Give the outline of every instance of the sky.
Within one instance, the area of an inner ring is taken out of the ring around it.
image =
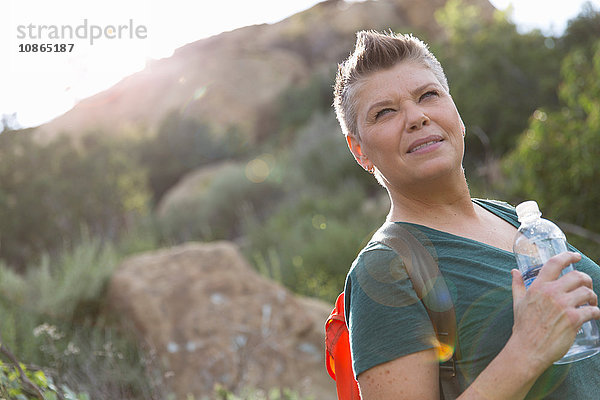
[[[37,126],[68,111],[78,101],[110,87],[125,77],[143,69],[149,60],[169,57],[175,49],[194,41],[243,26],[262,23],[274,23],[316,4],[319,0],[212,0],[104,0],[100,1],[78,0],[7,0],[0,7],[0,90],[0,116],[16,114],[17,123],[22,127]],[[514,20],[522,31],[538,28],[547,34],[561,35],[567,20],[576,16],[585,0],[490,0],[498,9],[505,9],[512,3]],[[600,0],[590,0],[599,9]]]

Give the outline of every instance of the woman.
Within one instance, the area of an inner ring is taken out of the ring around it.
[[[581,324],[587,320],[600,318],[593,282],[600,288],[600,268],[589,259],[573,250],[554,257],[544,265],[531,287],[526,291],[512,252],[512,245],[518,224],[513,208],[505,203],[471,198],[462,166],[465,127],[450,94],[442,67],[422,42],[411,36],[362,31],[358,33],[355,51],[339,68],[335,89],[335,110],[349,147],[359,165],[374,175],[389,194],[391,205],[387,220],[399,223],[415,232],[418,239],[433,246],[441,272],[450,286],[456,312],[458,338],[461,354],[457,364],[462,393],[459,399],[597,399],[600,386],[600,355],[567,365],[553,365],[569,348]],[[431,340],[432,327],[425,308],[416,295],[402,263],[389,247],[372,241],[362,250],[353,264],[346,281],[346,310],[354,368],[363,399],[438,399],[438,360]],[[380,301],[382,292],[393,290],[387,298],[416,299],[400,304]],[[394,282],[380,282],[373,272],[387,269]],[[561,270],[571,263],[577,263],[577,271],[560,276]]]

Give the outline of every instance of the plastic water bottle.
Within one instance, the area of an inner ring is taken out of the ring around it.
[[[519,269],[523,277],[525,285],[528,288],[539,273],[540,269],[548,259],[555,255],[568,251],[566,238],[563,232],[552,222],[542,218],[538,205],[535,201],[527,201],[520,204],[516,207],[518,219],[521,224],[518,230],[513,247]],[[561,364],[570,363],[590,357],[600,352],[600,337],[598,325],[594,319],[584,323],[576,336],[574,343],[566,354],[554,364]],[[569,265],[563,270],[562,275],[574,270],[573,266]]]

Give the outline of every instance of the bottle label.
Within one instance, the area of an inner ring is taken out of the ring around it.
[[[527,289],[531,285],[539,273],[542,266],[542,264],[536,266],[534,266],[528,270],[528,271],[523,274],[523,278],[525,286]]]

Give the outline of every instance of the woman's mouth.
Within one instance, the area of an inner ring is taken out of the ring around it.
[[[409,149],[408,153],[412,153],[424,150],[443,141],[443,139],[438,138],[434,139],[431,139],[421,143],[414,143],[417,145]]]

